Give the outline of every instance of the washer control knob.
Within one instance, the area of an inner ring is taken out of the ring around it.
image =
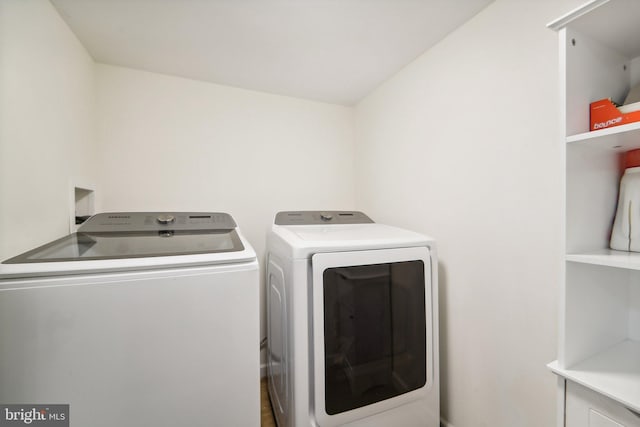
[[[326,213],[322,212],[324,213],[320,213],[320,218],[324,221],[329,221],[333,219],[333,217],[330,213]]]
[[[161,215],[160,215],[156,218],[158,223],[165,225],[175,222],[175,217],[172,215],[167,214],[163,214]]]

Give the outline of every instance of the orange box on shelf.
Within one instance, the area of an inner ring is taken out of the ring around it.
[[[592,131],[626,124],[638,121],[640,121],[640,111],[634,111],[625,113],[620,111],[608,98],[590,103],[590,130]]]

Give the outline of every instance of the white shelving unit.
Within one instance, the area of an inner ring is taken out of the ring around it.
[[[622,154],[629,150],[640,148],[640,122],[589,132],[589,103],[608,97],[620,103],[631,88],[640,82],[640,0],[593,0],[548,25],[559,34],[562,114],[562,138],[566,163],[565,184],[565,279],[561,287],[560,338],[558,359],[548,365],[559,377],[559,426],[574,427],[601,427],[640,426],[640,254],[609,250],[609,240],[617,203],[619,181],[622,174]]]

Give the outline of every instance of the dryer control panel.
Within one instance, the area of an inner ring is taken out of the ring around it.
[[[277,213],[274,221],[276,225],[316,225],[339,224],[354,224],[375,223],[368,216],[361,212],[357,211],[286,211]]]

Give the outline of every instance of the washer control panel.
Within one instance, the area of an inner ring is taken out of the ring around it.
[[[111,232],[118,233],[129,232],[170,230],[174,231],[217,230],[228,230],[236,228],[236,223],[228,213],[209,212],[116,212],[114,213],[101,213],[93,216],[80,226],[77,232],[92,233],[107,233]]]
[[[362,212],[356,211],[286,211],[277,213],[274,223],[277,225],[311,225],[344,224],[358,224],[371,223],[375,222]]]

